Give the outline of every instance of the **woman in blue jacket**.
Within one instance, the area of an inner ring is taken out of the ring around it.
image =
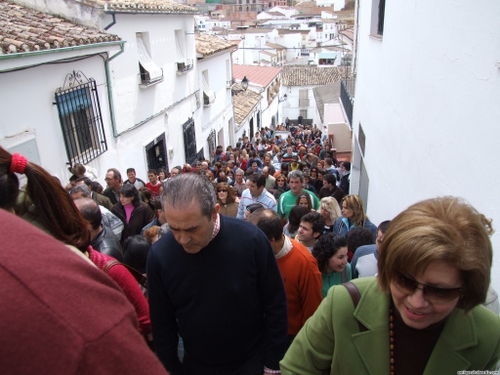
[[[333,233],[342,235],[344,238],[349,231],[356,227],[364,227],[372,231],[375,239],[377,232],[377,227],[369,220],[364,211],[364,205],[362,199],[357,195],[347,195],[342,198],[341,203],[341,209],[342,217],[335,220]]]

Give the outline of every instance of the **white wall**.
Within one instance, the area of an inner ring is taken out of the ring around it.
[[[45,65],[23,70],[0,74],[0,111],[2,115],[0,130],[0,144],[6,147],[10,144],[17,143],[16,138],[21,134],[28,132],[35,136],[41,166],[60,179],[63,184],[67,183],[70,176],[68,169],[66,151],[57,108],[55,104],[55,91],[64,85],[66,75],[74,70],[81,71],[88,77],[96,80],[98,93],[108,148],[112,148],[114,144],[109,121],[109,115],[104,64],[102,59],[97,56],[83,60],[67,63],[60,63],[52,65]],[[100,176],[105,174],[102,158],[98,158],[88,164],[92,167],[97,169]],[[23,64],[36,63],[37,58],[23,57],[19,63]],[[17,59],[9,59],[9,64],[14,64]],[[53,59],[58,57],[56,53],[51,55]],[[99,183],[104,184],[103,179]],[[107,156],[108,152],[102,154]]]
[[[312,89],[316,86],[288,86],[282,88],[282,95],[287,94],[287,101],[283,103],[283,120],[287,117],[291,119],[297,119],[300,113],[300,110],[307,110],[307,116],[302,116],[305,118],[314,119],[316,104]],[[299,106],[299,91],[307,89],[308,91],[309,106]]]
[[[200,81],[200,88],[202,92],[202,72],[208,69],[210,88],[214,91],[216,98],[214,102],[208,107],[202,107],[201,112],[201,127],[202,131],[197,134],[197,144],[204,148],[206,158],[209,159],[207,139],[212,129],[218,134],[220,130],[223,130],[224,138],[222,145],[225,149],[230,143],[230,137],[228,127],[228,122],[233,121],[233,113],[231,97],[231,89],[227,88],[226,81],[231,80],[232,76],[232,67],[230,53],[231,52],[227,51],[198,61],[198,73]],[[229,66],[229,72],[226,70]]]
[[[354,131],[358,133],[358,123],[362,124],[366,137],[366,149],[364,161],[370,180],[368,198],[368,214],[374,223],[391,218],[411,204],[420,200],[441,195],[462,196],[488,217],[493,218],[497,233],[492,237],[495,253],[492,274],[494,287],[500,291],[500,197],[498,193],[500,154],[497,149],[500,136],[500,69],[494,65],[500,58],[500,45],[497,40],[500,33],[500,1],[486,0],[479,6],[475,3],[461,2],[459,7],[454,0],[435,1],[411,0],[403,2],[386,2],[384,37],[380,40],[369,36],[371,17],[371,4],[361,2],[359,23],[358,72],[354,113]]]
[[[117,15],[117,23],[107,31],[118,35],[127,41],[124,53],[112,61],[114,102],[117,108],[116,115],[118,134],[128,129],[167,107],[187,97],[198,89],[198,85],[194,47],[194,34],[185,35],[186,46],[185,50],[187,55],[194,60],[195,67],[190,71],[180,76],[176,74],[176,66],[177,58],[175,38],[175,30],[186,30],[189,34],[194,31],[193,16],[173,15],[125,15]],[[147,32],[147,37],[143,37],[148,45],[150,54],[155,63],[163,69],[164,81],[144,89],[139,87],[140,80],[139,71],[139,59],[137,49],[136,32]]]

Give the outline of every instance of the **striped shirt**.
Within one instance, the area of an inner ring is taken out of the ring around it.
[[[275,211],[277,210],[277,205],[276,200],[273,195],[264,189],[260,196],[256,197],[252,196],[249,189],[243,190],[243,192],[239,202],[237,218],[244,219],[245,215],[245,210],[248,205],[255,203],[260,203],[265,209],[269,208]]]

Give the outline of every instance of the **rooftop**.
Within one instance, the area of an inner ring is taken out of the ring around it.
[[[0,0],[0,54],[10,54],[43,50],[48,50],[83,45],[88,45],[106,42],[118,41],[122,40],[116,35],[100,32],[99,30],[78,25],[52,15],[47,14],[4,0]]]
[[[247,29],[240,29],[230,30],[229,29],[228,34],[241,34],[260,33],[269,33],[273,31],[275,29],[271,28],[249,28]]]
[[[253,109],[259,102],[261,99],[261,95],[251,90],[245,90],[238,84],[234,84],[232,90],[233,96],[233,100],[235,119],[236,124],[240,125],[250,113]]]
[[[278,29],[278,33],[279,35],[292,34],[309,34],[310,32],[310,30],[288,29]]]
[[[302,86],[325,85],[337,82],[346,77],[346,73],[350,75],[349,70],[344,67],[321,67],[321,68],[313,66],[297,65],[284,66],[282,72],[282,86]]]
[[[199,54],[203,55],[203,57],[209,56],[225,50],[235,49],[235,45],[232,43],[214,35],[203,33],[197,33],[195,37],[196,51]]]
[[[267,87],[275,78],[280,72],[282,68],[274,67],[268,67],[248,65],[233,65],[233,74],[234,78],[238,80],[242,80],[246,76],[250,83],[258,85],[263,87]]]
[[[335,103],[339,102],[340,94],[340,81],[332,84],[324,85],[313,88],[313,93],[317,106],[321,121],[324,122],[324,104],[329,103]]]
[[[286,49],[286,47],[282,45],[274,43],[266,42],[265,46],[279,50]]]

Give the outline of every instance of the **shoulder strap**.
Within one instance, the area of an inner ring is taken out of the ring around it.
[[[343,284],[349,281],[348,278],[348,268],[349,267],[345,266],[341,273],[341,283]],[[354,285],[353,283],[352,285]],[[357,288],[356,289],[357,291]],[[359,302],[359,299],[358,300]]]
[[[357,287],[354,283],[350,282],[347,282],[343,284],[346,288],[350,295],[353,302],[354,308],[355,310],[357,306],[361,297],[361,295]],[[362,323],[358,321],[359,331],[363,332],[368,330]]]
[[[110,269],[114,266],[121,263],[118,260],[114,259],[112,259],[107,262],[104,267],[103,270],[104,273],[108,274]]]
[[[128,269],[128,270],[140,285],[146,289],[147,289],[147,278],[137,270],[134,268],[126,264],[119,262],[118,260],[112,259],[107,262],[104,267],[102,271],[108,274],[110,269],[114,266],[117,265],[121,265]]]

